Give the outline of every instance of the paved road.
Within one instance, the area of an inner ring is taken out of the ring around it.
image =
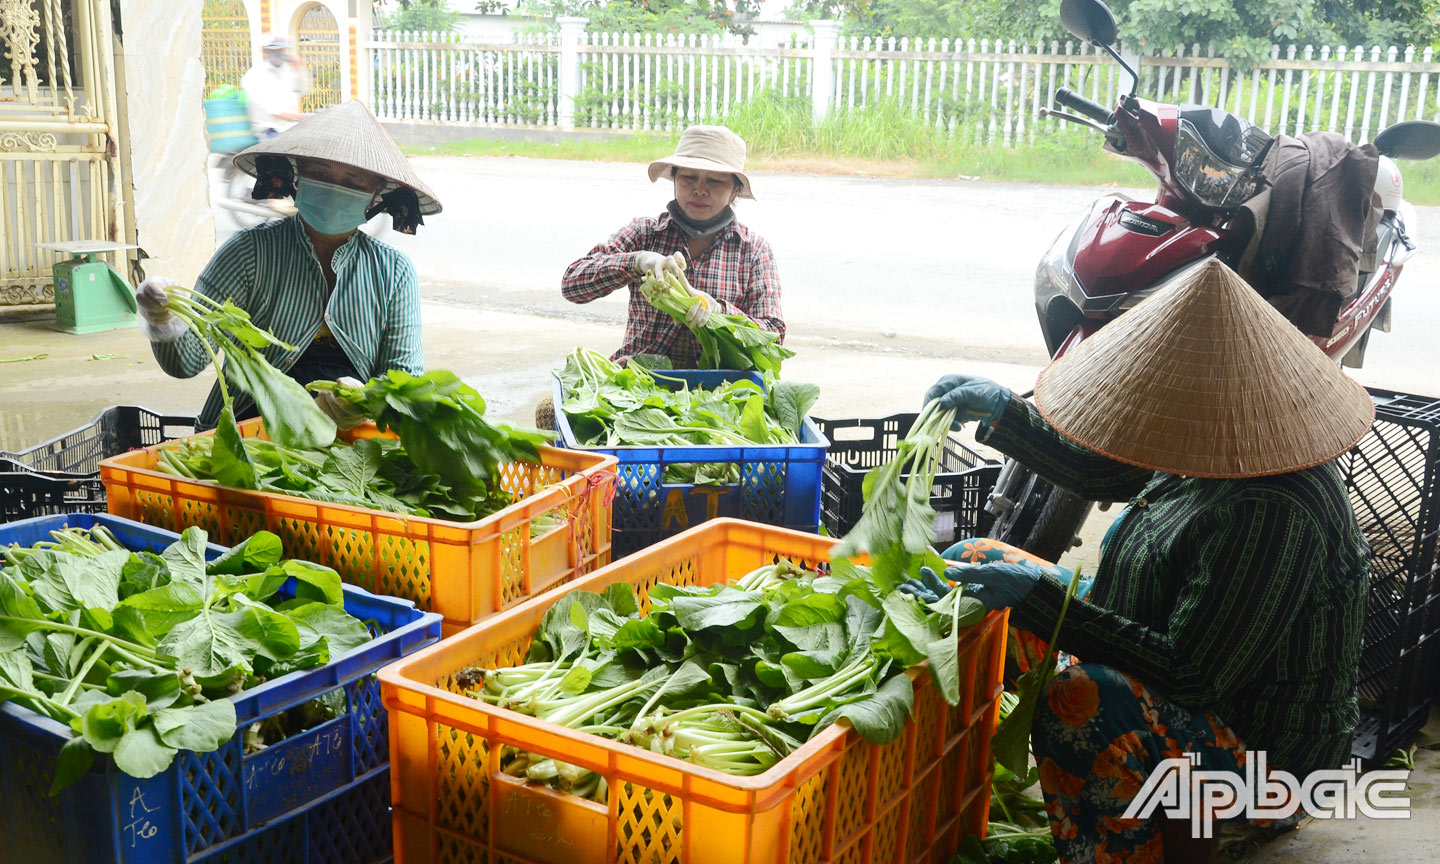
[[[795,342],[918,353],[957,361],[1014,364],[1032,371],[1046,362],[1031,301],[1034,266],[1057,233],[1103,190],[1096,188],[960,181],[922,181],[802,175],[761,175],[754,178],[760,200],[740,202],[740,217],[767,237],[775,249],[784,282],[787,319]],[[616,295],[583,308],[561,300],[557,283],[566,265],[634,215],[659,213],[669,196],[663,184],[649,185],[640,165],[504,158],[417,158],[413,162],[447,206],[413,238],[390,236],[415,257],[428,296],[545,315],[623,321],[623,297]],[[1420,247],[1433,251],[1408,264],[1397,293],[1394,332],[1373,338],[1366,368],[1355,373],[1366,384],[1440,394],[1440,208],[1421,208]]]

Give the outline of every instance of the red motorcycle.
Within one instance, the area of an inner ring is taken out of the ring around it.
[[[1227,111],[1201,106],[1160,104],[1135,97],[1138,74],[1115,52],[1116,23],[1109,9],[1099,0],[1063,0],[1060,9],[1062,23],[1073,35],[1107,52],[1132,78],[1132,88],[1112,111],[1065,88],[1056,91],[1053,102],[1075,113],[1045,109],[1042,114],[1101,131],[1106,150],[1139,162],[1155,175],[1160,187],[1153,203],[1110,194],[1094,202],[1078,222],[1062,232],[1040,262],[1035,281],[1036,310],[1049,353],[1057,358],[1181,274],[1214,256],[1234,267],[1253,235],[1247,220],[1235,218],[1242,205],[1266,187],[1262,167],[1275,140],[1262,129]],[[1331,357],[1353,368],[1361,365],[1371,329],[1390,330],[1391,294],[1405,262],[1417,251],[1406,230],[1416,227],[1414,208],[1403,200],[1403,185],[1395,159],[1428,159],[1440,153],[1440,124],[1409,120],[1386,129],[1373,142],[1381,156],[1375,189],[1384,211],[1378,225],[1378,250],[1374,272],[1358,273],[1355,292],[1345,300],[1330,334],[1310,337]],[[1055,487],[1011,459],[1006,461],[986,507],[997,517],[989,534],[1053,561],[1074,544],[1092,503]]]

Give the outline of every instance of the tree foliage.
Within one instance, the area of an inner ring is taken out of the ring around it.
[[[452,32],[456,29],[459,13],[450,7],[448,0],[390,0],[378,8],[379,14],[376,26],[383,29],[417,32]]]
[[[673,33],[714,33],[729,32],[747,36],[755,32],[750,22],[759,10],[759,0],[636,0],[523,0],[519,8],[521,13],[538,17],[580,16],[589,19],[587,30],[594,32]]]
[[[1214,45],[1217,55],[1243,60],[1265,57],[1271,44],[1356,45],[1430,45],[1440,38],[1440,0],[1110,0],[1124,43],[1148,51],[1180,45]],[[854,35],[1010,39],[1033,41],[1070,38],[1059,25],[1059,0],[857,0],[800,0],[807,7],[837,3],[846,6],[846,32]]]

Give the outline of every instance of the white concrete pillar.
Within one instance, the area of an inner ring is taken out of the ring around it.
[[[579,42],[589,20],[580,17],[562,16],[556,19],[560,27],[561,52],[559,62],[559,98],[558,115],[559,127],[570,130],[575,128],[575,103],[580,93],[580,77]]]
[[[828,112],[833,95],[834,80],[833,53],[836,47],[841,24],[837,21],[829,20],[812,20],[810,23],[814,36],[812,47],[813,57],[811,76],[812,122],[817,125],[823,122]]]

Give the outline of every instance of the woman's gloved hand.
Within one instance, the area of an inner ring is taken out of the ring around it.
[[[183,320],[171,313],[168,307],[168,295],[166,289],[176,286],[174,281],[164,277],[154,276],[143,280],[135,291],[142,332],[149,341],[160,343],[176,341],[188,331],[188,327]]]
[[[685,315],[685,324],[694,331],[705,327],[717,302],[709,294],[698,289],[691,288],[691,295],[700,298],[700,302],[692,305]]]
[[[673,255],[664,255],[651,251],[639,251],[632,254],[631,266],[633,270],[642,275],[653,273],[660,277],[671,275],[679,276],[683,274],[684,268],[684,258],[678,252]]]
[[[315,397],[317,406],[336,423],[337,429],[348,430],[364,422],[367,418],[362,410],[348,401],[328,391],[320,391]],[[364,387],[364,383],[349,376],[337,379],[336,383],[342,386],[357,389]]]
[[[950,582],[964,583],[964,595],[980,600],[988,611],[1020,605],[1029,595],[1043,572],[1039,567],[1030,563],[993,562],[966,566],[948,567],[943,578]],[[922,568],[922,578],[935,575],[930,568]]]
[[[983,377],[952,374],[944,376],[927,391],[924,402],[928,404],[933,400],[939,400],[941,407],[957,411],[951,429],[959,430],[964,422],[979,421],[990,422],[1000,419],[1011,396],[1009,389]]]
[[[948,595],[953,588],[952,584],[936,574],[932,568],[922,566],[920,579],[907,579],[898,586],[897,590],[915,597],[927,603],[933,603]],[[947,577],[951,570],[957,570],[961,568],[947,568]]]

